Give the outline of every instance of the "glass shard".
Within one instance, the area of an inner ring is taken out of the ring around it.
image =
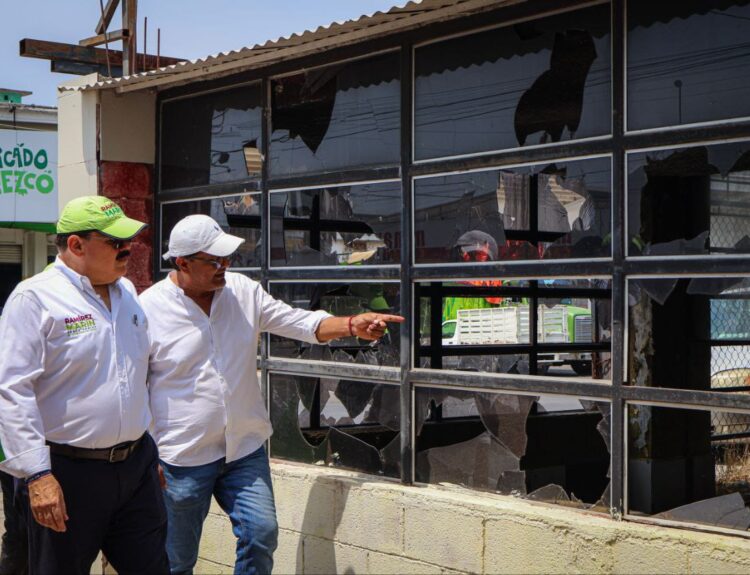
[[[331,466],[352,469],[378,475],[383,473],[383,468],[379,451],[371,445],[332,426],[329,432],[329,452],[327,460]]]
[[[503,473],[510,471],[519,471],[519,458],[495,439],[490,433],[486,432],[471,440],[444,447],[437,447],[420,452],[417,457],[417,476],[423,481],[431,483],[448,483],[480,489],[496,491],[502,478],[506,478]],[[518,482],[514,481],[514,488],[518,488]]]
[[[750,530],[750,512],[742,496],[738,493],[732,493],[684,505],[655,515],[654,517],[676,521],[686,521],[745,531]]]

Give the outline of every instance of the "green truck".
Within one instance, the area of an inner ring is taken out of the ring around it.
[[[521,302],[498,306],[455,309],[449,311],[456,319],[444,319],[442,326],[442,345],[447,346],[474,345],[489,345],[530,343],[530,331],[529,305]],[[591,310],[582,307],[565,304],[557,304],[553,306],[538,305],[538,343],[591,343],[593,339],[593,327]],[[591,375],[591,352],[563,352],[561,353],[543,353],[538,355],[538,365],[541,373],[552,366],[570,365],[578,375]]]

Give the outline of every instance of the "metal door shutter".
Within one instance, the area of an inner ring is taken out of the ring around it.
[[[22,261],[22,246],[17,244],[0,244],[0,263],[16,263],[20,264]]]

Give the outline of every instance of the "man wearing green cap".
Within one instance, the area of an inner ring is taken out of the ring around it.
[[[146,320],[131,282],[124,278],[130,254],[130,242],[146,225],[125,216],[120,207],[103,196],[77,198],[66,205],[57,224],[58,257],[51,268],[19,284],[8,299],[0,323],[0,337],[4,344],[0,353],[0,439],[6,459],[0,468],[16,477],[18,493],[28,514],[30,573],[88,573],[100,549],[119,573],[169,573],[165,547],[166,516],[158,479],[157,450],[147,431],[150,421],[146,381],[149,349]]]

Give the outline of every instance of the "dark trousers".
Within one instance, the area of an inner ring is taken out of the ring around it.
[[[2,489],[4,516],[4,527],[0,555],[0,575],[25,575],[28,571],[28,554],[26,524],[24,516],[17,504],[14,494],[14,480],[12,476],[0,471],[0,482]]]
[[[27,488],[19,485],[18,494],[22,499],[29,527],[29,566],[31,575],[52,575],[57,573],[88,575],[98,552],[102,551],[119,575],[138,574],[170,574],[166,548],[167,520],[162,493],[159,483],[157,449],[151,437],[147,434],[127,460],[117,463],[77,459],[52,454],[52,472],[61,485],[69,518],[66,532],[59,533],[38,524],[31,515]]]

